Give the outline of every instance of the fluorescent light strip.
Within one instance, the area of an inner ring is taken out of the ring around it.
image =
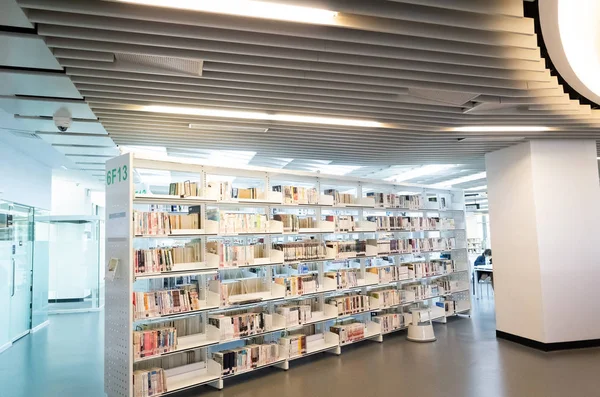
[[[465,126],[461,127],[452,128],[451,131],[458,132],[537,132],[550,131],[552,128],[541,126]]]
[[[433,185],[433,187],[441,188],[448,187],[464,183],[486,178],[486,172],[482,172],[474,174],[446,181]]]
[[[465,191],[474,191],[485,190],[487,189],[487,185],[481,185],[483,186],[479,186],[465,189]]]
[[[191,10],[203,12],[215,13],[257,18],[326,25],[336,25],[336,20],[337,12],[328,10],[315,8],[280,4],[273,2],[265,2],[249,0],[118,0],[127,3]]]
[[[400,182],[416,178],[427,175],[433,175],[451,168],[456,167],[456,165],[452,164],[444,164],[440,165],[434,164],[432,165],[427,165],[412,169],[402,173],[385,179],[387,181],[391,181]]]
[[[158,106],[144,106],[140,109],[148,112],[191,115],[195,116],[227,118],[278,121],[317,124],[376,128],[383,127],[382,123],[367,120],[347,119],[323,117],[296,115],[288,114],[253,112],[234,111],[219,109]]]

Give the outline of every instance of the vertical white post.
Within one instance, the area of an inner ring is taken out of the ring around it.
[[[133,315],[131,302],[133,281],[133,269],[132,265],[133,255],[133,159],[131,154],[126,154],[106,161],[106,259],[107,263],[113,258],[118,260],[118,265],[113,279],[106,279],[105,320],[105,391],[108,397],[133,397],[133,364],[132,349]],[[109,274],[108,268],[105,273]]]

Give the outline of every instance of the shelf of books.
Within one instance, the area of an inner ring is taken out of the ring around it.
[[[272,366],[288,370],[291,361],[322,352],[341,354],[344,346],[368,340],[382,342],[385,335],[405,329],[411,323],[415,309],[433,321],[445,322],[449,317],[471,313],[463,191],[400,185],[381,181],[282,170],[217,168],[188,163],[140,158],[128,154],[107,161],[107,268],[105,339],[105,391],[109,397],[140,397],[164,395],[203,385],[222,388],[226,378]],[[142,177],[156,174],[159,178]]]

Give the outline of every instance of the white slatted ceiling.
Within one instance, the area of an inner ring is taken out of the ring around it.
[[[338,26],[320,26],[92,0],[18,0],[90,106],[116,144],[163,146],[175,152],[187,149],[256,151],[253,163],[290,168],[309,166],[298,162],[303,159],[327,161],[332,164],[365,166],[352,174],[391,176],[398,172],[393,166],[444,163],[466,165],[461,175],[483,171],[483,154],[514,144],[504,138],[509,134],[527,138],[597,138],[600,128],[600,113],[569,98],[541,60],[532,20],[523,17],[521,0],[474,1],[464,0],[277,0],[273,2],[318,7],[338,11]],[[359,128],[245,120],[236,120],[142,112],[138,108],[145,105],[185,106],[370,119],[391,124],[391,128]],[[552,132],[526,133],[454,133],[447,129],[465,125],[540,125],[555,128]],[[122,57],[203,62],[202,77],[186,71],[120,61]],[[430,178],[431,183],[453,178],[451,172]],[[189,129],[190,123],[208,126],[202,129]],[[465,135],[475,139],[459,142]]]

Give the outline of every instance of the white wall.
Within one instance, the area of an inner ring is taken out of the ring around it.
[[[547,343],[600,338],[600,289],[597,284],[600,279],[600,234],[598,230],[600,223],[600,190],[595,141],[576,140],[562,141],[535,141],[531,143],[534,188],[540,265],[542,282],[542,293],[544,309],[545,339]]]
[[[530,146],[529,142],[485,155],[486,162],[490,223],[491,232],[494,237],[493,257],[495,285],[496,327],[500,331],[539,341],[544,341],[542,293],[537,236],[537,224],[535,208]]]
[[[92,215],[92,208],[91,195],[86,187],[78,181],[61,177],[53,176],[52,181],[52,200],[51,215]]]
[[[486,155],[486,161],[491,231],[494,237],[493,247],[497,326],[498,330],[545,343],[565,342],[600,338],[600,291],[597,287],[597,281],[600,277],[600,235],[597,230],[600,219],[600,189],[595,141],[573,140],[541,140],[521,144]]]
[[[50,210],[51,206],[51,194],[52,172],[50,168],[25,155],[2,141],[0,141],[2,152],[0,156],[0,173],[1,177],[0,188],[0,199],[43,209]]]

